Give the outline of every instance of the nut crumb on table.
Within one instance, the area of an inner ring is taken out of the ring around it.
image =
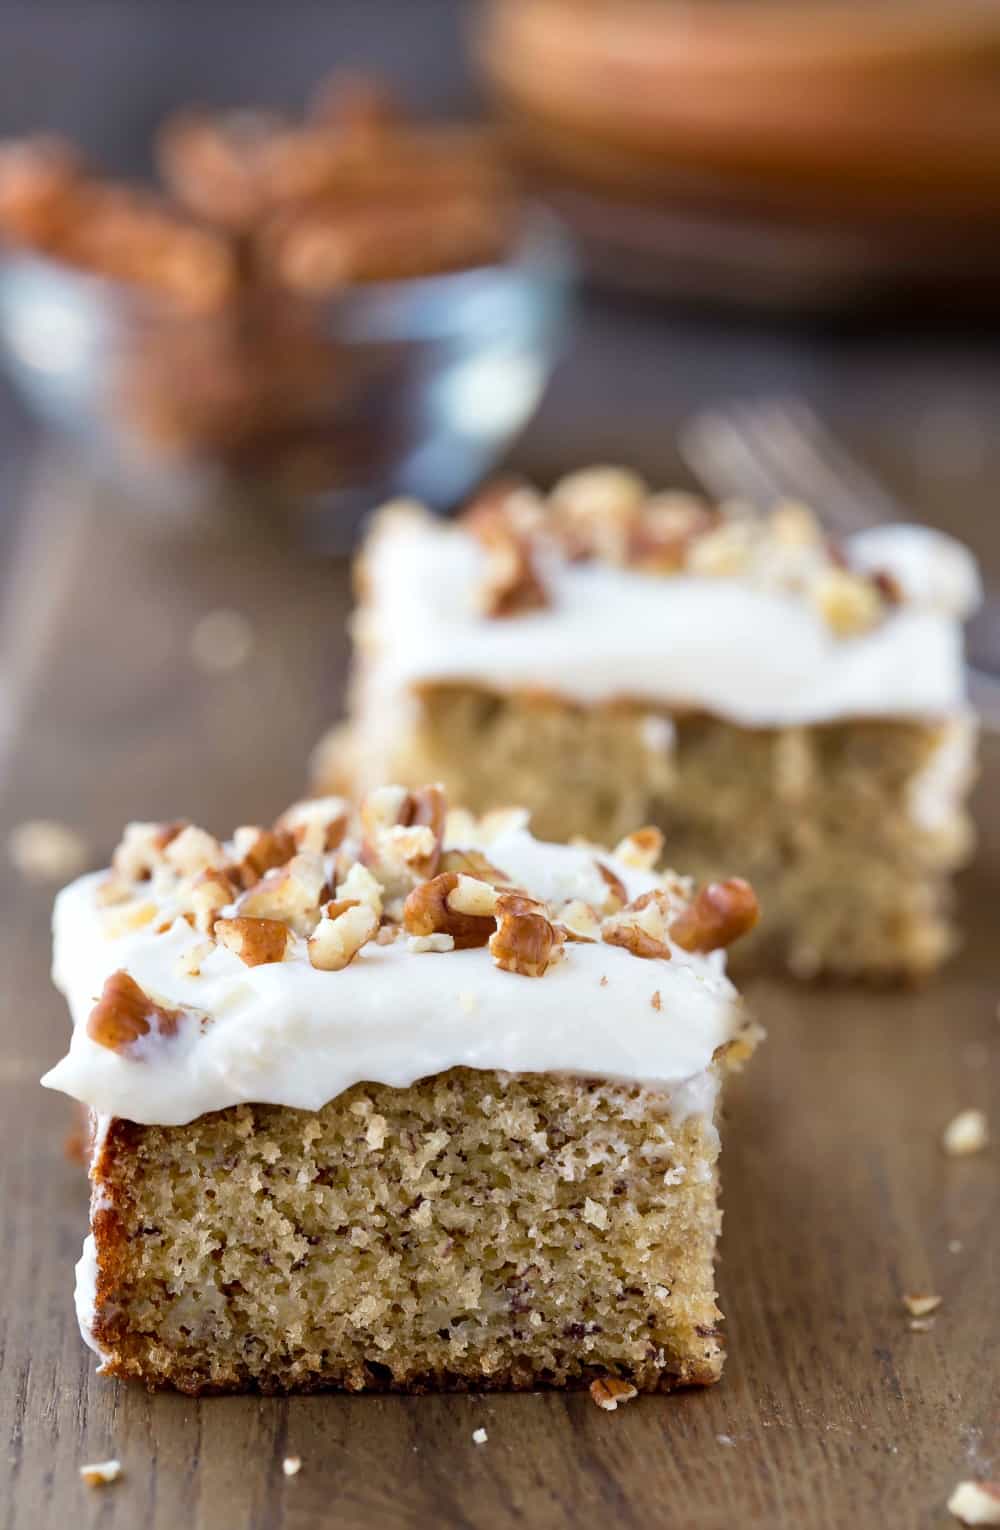
[[[967,1525],[1000,1525],[1000,1482],[965,1480],[958,1484],[949,1498],[947,1506],[950,1513]]]
[[[942,1145],[948,1156],[968,1156],[984,1150],[988,1146],[989,1136],[987,1120],[984,1111],[977,1109],[967,1109],[962,1111],[952,1119],[945,1129],[942,1138]]]
[[[288,1477],[292,1477],[296,1475],[300,1472],[302,1464],[301,1458],[297,1456],[288,1456],[283,1459],[282,1468],[284,1476]]]
[[[121,1462],[117,1459],[111,1459],[103,1462],[84,1465],[79,1468],[79,1474],[86,1484],[91,1487],[107,1485],[118,1480],[122,1474]]]

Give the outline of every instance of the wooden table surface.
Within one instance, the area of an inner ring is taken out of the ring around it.
[[[726,1223],[719,1277],[731,1355],[720,1387],[639,1401],[610,1416],[581,1395],[401,1398],[185,1399],[100,1380],[78,1335],[70,1293],[87,1211],[82,1172],[61,1154],[68,1105],[35,1084],[67,1040],[65,1007],[47,982],[49,887],[30,885],[8,868],[0,879],[0,1205],[0,1424],[6,1452],[0,1485],[3,1530],[271,1527],[476,1527],[796,1527],[933,1527],[952,1523],[943,1504],[957,1479],[1000,1474],[998,1151],[951,1160],[939,1148],[941,1128],[961,1107],[986,1107],[999,1139],[996,912],[1000,895],[1000,744],[990,740],[978,800],[983,850],[962,888],[968,943],[949,971],[922,992],[881,995],[757,985],[751,996],[770,1040],[733,1090],[724,1159]],[[7,573],[5,661],[0,680],[0,835],[29,817],[56,817],[84,829],[102,859],[125,818],[188,815],[217,829],[269,817],[300,789],[305,753],[339,703],[345,663],[346,570],[291,550],[260,526],[196,536],[123,515],[50,468],[37,486]],[[217,607],[237,608],[252,621],[257,646],[249,663],[226,676],[200,672],[188,654],[193,621]],[[911,1333],[899,1298],[904,1290],[935,1290],[944,1298],[931,1333]],[[119,1456],[125,1476],[104,1490],[82,1485],[80,1464]],[[301,1475],[285,1480],[281,1460],[301,1456]]]

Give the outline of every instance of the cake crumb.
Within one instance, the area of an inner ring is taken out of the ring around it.
[[[918,1294],[904,1293],[902,1299],[904,1305],[912,1317],[922,1318],[934,1311],[941,1305],[942,1299],[940,1295],[928,1293],[924,1294]]]
[[[86,1484],[91,1487],[107,1485],[118,1480],[122,1474],[121,1462],[117,1459],[111,1459],[106,1461],[84,1465],[79,1468],[79,1474]]]
[[[189,643],[190,656],[196,667],[207,673],[223,673],[237,669],[249,659],[254,647],[253,628],[245,616],[235,610],[219,609],[207,613],[198,620],[192,630]]]
[[[651,1004],[655,1011],[660,1011],[662,1007],[662,1000],[660,990],[655,990],[651,998]]]
[[[600,979],[599,986],[604,987],[608,987],[608,979],[606,975],[602,975]]]
[[[982,1151],[988,1144],[989,1137],[986,1117],[983,1111],[976,1109],[966,1109],[955,1116],[945,1129],[942,1139],[943,1150],[951,1156],[966,1156]]]
[[[8,841],[8,856],[15,869],[27,879],[40,882],[67,881],[82,872],[89,858],[89,849],[82,837],[70,827],[54,820],[26,820],[11,831]]]
[[[479,1427],[473,1431],[472,1438],[476,1445],[482,1445],[487,1443],[488,1437],[486,1429],[482,1427]]]
[[[1000,1525],[1000,1482],[987,1482],[964,1480],[957,1485],[948,1500],[947,1507],[950,1513],[966,1525]]]
[[[950,1239],[947,1246],[949,1254],[956,1255],[962,1252],[964,1246],[961,1240],[957,1239]]]
[[[596,1378],[591,1384],[589,1389],[592,1400],[604,1411],[615,1411],[620,1403],[629,1402],[639,1394],[634,1384],[613,1377]]]
[[[917,1333],[922,1333],[929,1332],[933,1329],[935,1322],[934,1317],[924,1317],[920,1318],[912,1318],[908,1324],[910,1331]]]
[[[735,1441],[732,1436],[725,1434],[716,1434],[716,1440],[718,1444],[729,1447],[735,1447]]]
[[[292,1477],[296,1475],[300,1472],[302,1464],[301,1458],[297,1456],[288,1456],[283,1459],[282,1466],[283,1474],[287,1477]]]

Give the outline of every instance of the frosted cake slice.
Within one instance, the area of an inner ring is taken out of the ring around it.
[[[615,851],[545,844],[532,837],[524,813],[446,815],[441,790],[386,787],[369,796],[356,819],[336,798],[296,806],[270,830],[240,829],[227,844],[190,825],[131,825],[109,871],[76,881],[56,902],[54,975],[74,1014],[70,1052],[44,1079],[93,1111],[91,1228],[77,1275],[80,1326],[107,1374],[196,1392],[233,1390],[526,1388],[620,1383],[649,1391],[718,1380],[723,1356],[712,1264],[717,1236],[718,1093],[725,1074],[749,1055],[757,1037],[725,972],[725,946],[756,921],[754,892],[738,879],[700,888],[655,868],[662,842],[650,829],[631,836]]]
[[[671,863],[702,879],[738,872],[756,886],[768,917],[749,948],[806,976],[918,977],[935,968],[954,947],[950,880],[972,845],[965,800],[973,771],[976,727],[965,698],[962,625],[980,594],[976,565],[960,543],[925,527],[896,525],[872,529],[834,546],[804,508],[786,504],[765,517],[740,506],[717,509],[686,495],[654,493],[622,469],[590,469],[565,478],[545,499],[525,486],[496,487],[451,524],[407,503],[380,512],[360,561],[355,670],[349,724],[316,753],[315,782],[363,790],[382,779],[436,780],[478,812],[510,800],[529,806],[536,832],[556,841],[584,837],[609,844],[637,823],[652,822],[665,833]]]

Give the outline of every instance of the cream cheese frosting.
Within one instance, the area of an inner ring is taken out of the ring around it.
[[[179,916],[159,934],[149,925],[127,931],[95,897],[103,872],[78,879],[57,897],[54,918],[54,980],[69,1002],[74,1025],[69,1053],[42,1080],[105,1115],[164,1125],[182,1124],[203,1113],[243,1102],[272,1103],[314,1110],[361,1080],[400,1087],[457,1065],[513,1072],[548,1071],[641,1081],[675,1091],[679,1110],[712,1114],[715,1080],[704,1077],[716,1049],[735,1033],[743,1019],[721,952],[698,956],[672,944],[672,959],[639,959],[625,949],[602,943],[570,943],[563,960],[538,979],[499,970],[486,949],[413,952],[405,940],[382,946],[371,942],[341,972],[319,971],[309,963],[304,940],[295,940],[284,961],[249,967],[224,946],[210,945]],[[516,819],[488,842],[488,855],[519,886],[542,900],[599,899],[606,889],[590,848],[542,844]],[[186,1017],[175,1034],[126,1055],[92,1041],[85,1024],[107,976],[122,968],[157,1002],[179,1009]],[[602,853],[601,860],[621,878],[631,899],[660,884],[657,876]]]
[[[364,574],[369,599],[356,631],[365,656],[362,748],[375,760],[394,732],[390,719],[422,683],[463,681],[499,691],[538,690],[589,705],[626,697],[671,709],[700,709],[747,727],[792,726],[863,717],[941,718],[963,710],[965,691],[961,624],[981,598],[978,572],[971,554],[950,536],[921,526],[874,527],[843,543],[850,566],[892,575],[902,597],[875,627],[851,637],[838,636],[802,592],[746,579],[681,573],[667,577],[596,560],[575,562],[550,546],[540,561],[550,605],[505,619],[489,619],[476,605],[488,555],[469,530],[410,510],[385,513],[365,553]]]

